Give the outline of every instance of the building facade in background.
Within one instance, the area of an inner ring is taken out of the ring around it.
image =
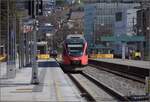
[[[85,6],[84,13],[85,11],[84,20],[84,31],[85,37],[90,45],[88,46],[91,47],[95,45],[102,45],[107,47],[107,46],[111,47],[114,52],[120,54],[121,54],[121,46],[122,46],[121,42],[117,41],[112,42],[114,43],[103,42],[101,41],[101,37],[104,36],[124,36],[128,35],[133,36],[131,35],[136,35],[135,28],[134,30],[136,23],[136,11],[138,10],[133,8],[140,5],[136,3],[94,3],[92,4],[86,4]],[[133,49],[136,49],[136,45],[135,48]],[[128,52],[127,50],[126,52]]]
[[[87,4],[86,6],[85,4],[84,13],[84,29],[85,39],[87,40],[88,44],[88,46],[89,48],[93,46],[94,42],[93,34],[94,32],[94,22],[95,14],[96,10],[94,5],[92,4]]]

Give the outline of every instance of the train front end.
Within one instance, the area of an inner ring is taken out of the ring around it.
[[[71,37],[68,37],[65,41],[63,45],[63,55],[62,53],[63,57],[62,55],[63,63],[65,65],[78,65],[83,66],[88,64],[88,60],[87,49],[87,43],[83,37],[81,36],[75,36]]]

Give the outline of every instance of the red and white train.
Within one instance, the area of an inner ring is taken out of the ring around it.
[[[82,36],[84,35],[76,34],[71,34],[73,35],[68,35],[66,39],[63,44],[63,49],[62,60],[64,65],[78,65],[82,66],[83,64],[83,66],[88,64],[88,60],[87,47],[87,43],[84,37]]]

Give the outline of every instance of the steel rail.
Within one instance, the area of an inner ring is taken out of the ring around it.
[[[139,82],[145,84],[145,80],[139,77],[135,76],[125,73],[121,72],[108,69],[104,67],[98,66],[91,64],[88,65],[95,68],[96,68],[100,70],[101,70],[114,74],[128,79]]]
[[[70,74],[68,74],[69,78],[74,82],[80,91],[81,92],[81,96],[86,98],[87,100],[88,101],[92,102],[96,102],[96,101],[90,93],[79,83],[81,82],[79,82]]]
[[[119,101],[128,101],[130,100],[126,97],[120,94],[120,93],[113,90],[100,82],[90,75],[86,73],[82,72],[81,74],[92,82],[96,85],[101,88],[110,95],[114,97]]]

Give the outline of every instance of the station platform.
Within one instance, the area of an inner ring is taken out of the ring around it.
[[[17,70],[16,77],[12,79],[3,79],[2,76],[4,76],[6,71],[6,68],[4,62],[3,64],[1,63],[0,87],[0,102],[73,102],[81,102],[82,100],[78,91],[74,85],[69,79],[63,72],[59,66],[54,59],[50,59],[49,61],[43,62],[42,60],[37,62],[40,64],[38,68],[38,75],[40,83],[39,85],[32,85],[31,83],[32,69],[30,66],[20,69]],[[46,64],[43,63],[48,63],[48,65]]]
[[[142,68],[146,69],[150,69],[150,61],[145,61],[135,60],[121,59],[90,59],[92,60],[96,60],[97,61],[111,63],[115,64],[128,66]]]

